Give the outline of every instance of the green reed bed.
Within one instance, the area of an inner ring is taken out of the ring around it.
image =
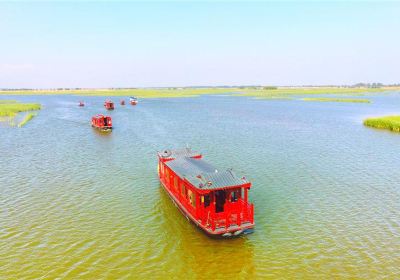
[[[1,103],[0,101],[0,116],[4,116],[15,117],[18,113],[23,112],[30,111],[39,110],[41,109],[41,105],[36,103],[21,103],[15,102]]]
[[[15,100],[0,100],[0,122],[6,123],[7,121],[10,126],[15,126],[15,123],[17,115],[22,112],[36,111],[41,109],[41,105],[36,103],[20,103]],[[36,115],[36,114],[30,112],[25,115],[23,119],[18,125],[18,127],[22,127],[24,125]]]
[[[37,115],[33,113],[29,113],[27,114],[26,114],[24,118],[18,125],[18,127],[22,127],[23,126],[29,121]]]
[[[285,96],[271,96],[267,97],[255,97],[252,99],[263,100],[291,100],[295,99],[293,97]]]
[[[15,103],[18,101],[14,100],[10,100],[0,99],[0,104],[4,104]]]
[[[243,93],[237,96],[245,96],[256,97],[259,99],[272,99],[278,97],[288,97],[308,95],[326,95],[330,94],[334,95],[351,96],[359,96],[368,93],[377,93],[391,91],[395,90],[399,90],[399,88],[352,88],[330,87],[298,87],[294,88],[290,87],[279,87],[275,89],[262,88],[258,89],[243,89],[242,91]]]
[[[399,88],[392,87],[374,88],[355,88],[333,87],[271,87],[273,86],[259,87],[256,86],[252,87],[201,87],[197,88],[193,87],[150,88],[113,89],[65,89],[43,90],[0,90],[0,95],[69,95],[92,96],[135,96],[141,98],[166,98],[189,97],[196,97],[202,95],[210,95],[230,93],[237,93],[237,96],[243,96],[256,97],[260,99],[271,99],[292,96],[313,95],[330,94],[356,96],[368,93],[372,93],[385,92],[399,90]]]
[[[341,98],[302,98],[301,100],[305,101],[320,102],[339,102],[356,103],[371,103],[371,101],[367,99],[359,99]]]
[[[92,96],[135,96],[139,98],[166,98],[189,97],[197,97],[201,95],[216,94],[222,94],[232,92],[240,92],[238,88],[138,88],[136,89],[91,89],[69,90],[27,90],[5,91],[0,91],[0,95],[39,95],[69,95]]]
[[[400,116],[383,116],[385,117],[368,118],[364,120],[364,125],[367,126],[380,129],[385,129],[396,132],[400,132]]]

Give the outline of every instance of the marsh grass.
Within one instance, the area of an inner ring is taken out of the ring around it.
[[[8,102],[4,103],[0,103],[0,116],[4,116],[15,117],[18,113],[23,112],[29,111],[40,110],[41,109],[41,105],[36,103],[25,103],[11,102]]]
[[[305,101],[324,102],[339,102],[356,103],[371,103],[371,101],[367,99],[359,99],[341,98],[302,98],[301,100]]]
[[[27,114],[26,114],[22,121],[18,124],[18,127],[22,127],[23,126],[29,121],[37,115],[33,113],[29,113]]]
[[[4,104],[15,103],[18,101],[14,100],[10,100],[0,99],[0,104]]]
[[[285,96],[270,96],[266,97],[254,97],[254,99],[261,100],[291,100],[295,99],[293,97]]]
[[[326,95],[330,94],[334,95],[351,96],[358,96],[363,95],[366,93],[376,93],[397,90],[400,88],[391,88],[393,89],[385,88],[351,88],[329,87],[323,87],[309,88],[305,87],[293,88],[285,88],[281,87],[276,89],[253,89],[243,90],[243,94],[238,95],[241,96],[247,96],[256,97],[260,99],[266,99],[279,96],[280,97],[284,96],[289,97],[307,95]]]
[[[217,94],[230,93],[238,93],[241,91],[237,88],[158,88],[154,88],[152,89],[92,89],[70,90],[35,90],[13,91],[0,91],[0,95],[2,94],[15,95],[61,95],[65,94],[69,95],[92,96],[135,96],[139,98],[168,98],[191,97],[197,97],[201,95]]]
[[[5,122],[6,122],[11,126],[15,126],[16,117],[18,113],[31,111],[40,110],[41,109],[41,105],[36,103],[18,103],[17,101],[13,100],[0,100],[0,121],[4,123]],[[22,121],[18,124],[18,127],[22,127],[24,125],[36,115],[37,114],[31,113],[27,113],[24,117]]]
[[[352,88],[330,87],[300,87],[294,88],[290,87],[231,87],[227,88],[221,87],[193,88],[184,88],[144,88],[122,89],[99,89],[57,90],[26,90],[0,91],[0,95],[61,95],[65,94],[69,95],[92,96],[135,96],[139,98],[168,98],[191,97],[197,97],[203,95],[210,95],[230,93],[237,93],[237,96],[241,96],[256,97],[262,99],[268,99],[282,97],[309,95],[334,94],[339,95],[356,96],[371,92],[386,92],[399,90],[400,88],[391,87],[387,88]]]
[[[364,125],[367,126],[380,129],[385,129],[396,132],[400,132],[400,116],[383,116],[385,117],[369,118],[365,119],[364,121]]]

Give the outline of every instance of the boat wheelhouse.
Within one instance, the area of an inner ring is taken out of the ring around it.
[[[108,110],[114,110],[114,103],[110,100],[106,100],[104,104],[104,107]]]
[[[112,129],[112,120],[110,116],[106,116],[99,114],[97,115],[92,117],[92,127],[93,127],[100,130],[101,131],[111,131]]]
[[[133,105],[137,105],[138,101],[136,97],[130,97],[129,101],[130,99],[130,104]]]
[[[223,171],[217,170],[214,166],[203,160],[202,155],[188,148],[179,150],[166,150],[162,152],[158,152],[158,157],[159,161],[158,166],[159,179],[169,196],[187,218],[189,218],[198,226],[207,233],[214,236],[237,236],[235,235],[250,233],[254,227],[254,205],[248,202],[248,192],[251,187],[251,183],[244,177],[238,177],[231,168]]]

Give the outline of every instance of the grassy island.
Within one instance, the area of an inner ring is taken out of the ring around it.
[[[25,115],[24,119],[18,124],[18,127],[22,127],[23,126],[34,117],[37,115],[34,113],[27,113],[29,114]]]
[[[369,118],[364,120],[364,125],[380,129],[385,129],[396,132],[400,132],[400,116],[383,116],[385,117]]]
[[[399,87],[385,87],[379,88],[357,87],[351,88],[353,87],[287,87],[267,88],[255,88],[254,89],[248,88],[242,90],[242,94],[239,96],[248,96],[255,97],[258,99],[273,99],[277,97],[300,97],[305,95],[309,96],[324,95],[330,95],[353,96],[360,96],[364,95],[368,93],[380,93],[399,90]]]
[[[371,101],[367,99],[359,99],[341,98],[304,98],[301,100],[306,101],[324,102],[340,102],[357,103],[370,103]]]
[[[41,105],[36,103],[20,103],[15,100],[1,100],[0,98],[0,121],[9,121],[12,126],[15,126],[14,122],[15,118],[18,114],[18,113],[25,112],[40,110],[41,109]],[[27,113],[24,117],[22,121],[18,124],[18,127],[22,127],[24,125],[36,115],[33,113]]]
[[[29,111],[40,110],[41,106],[40,104],[34,103],[19,103],[15,101],[6,100],[8,102],[4,102],[0,100],[0,116],[6,116],[13,117],[17,115],[18,113],[23,112]]]

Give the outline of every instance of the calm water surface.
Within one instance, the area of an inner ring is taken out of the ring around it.
[[[243,279],[260,278],[321,278],[328,275],[338,278],[400,278],[400,135],[364,127],[361,122],[365,116],[400,113],[400,94],[394,94],[372,98],[373,104],[327,103],[292,101],[267,101],[229,96],[206,96],[195,98],[142,100],[137,107],[116,105],[116,111],[108,112],[113,118],[115,129],[109,136],[99,133],[90,127],[90,117],[97,113],[107,113],[102,105],[105,97],[47,96],[23,96],[11,97],[22,101],[38,101],[44,106],[36,118],[20,129],[0,126],[0,279],[48,279],[151,278],[220,279],[234,277]],[[252,235],[226,240],[210,239],[186,220],[170,201],[157,180],[157,149],[184,147],[188,145],[204,153],[206,159],[220,167],[233,167],[251,179],[253,186],[250,196],[255,205],[256,230]],[[87,105],[80,109],[76,102],[83,98]]]

